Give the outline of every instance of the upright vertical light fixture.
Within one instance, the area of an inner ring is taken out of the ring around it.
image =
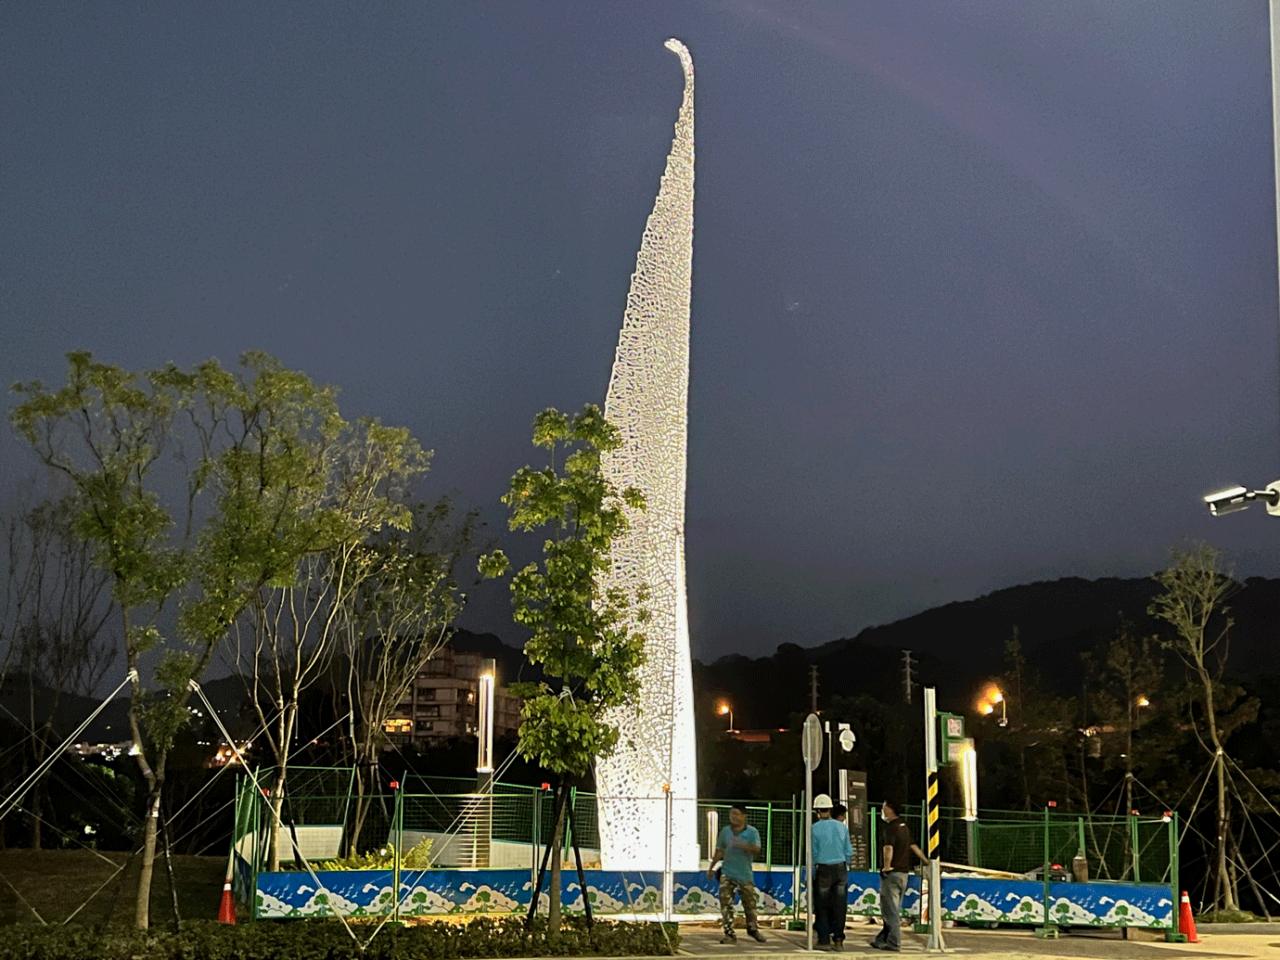
[[[481,671],[478,680],[478,748],[477,771],[478,776],[491,775],[493,770],[494,687],[495,683],[496,663],[495,659],[484,659],[482,663]]]
[[[977,765],[976,750],[971,746],[965,748],[962,752],[961,774],[962,778],[964,810],[964,819],[971,822],[977,819]]]

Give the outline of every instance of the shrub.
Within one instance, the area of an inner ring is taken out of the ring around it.
[[[1228,923],[1233,924],[1262,922],[1262,918],[1248,911],[1240,910],[1210,910],[1205,913],[1195,917],[1196,924]]]
[[[314,863],[312,867],[317,871],[348,871],[393,869],[395,864],[395,846],[390,842],[378,849],[365,854]],[[425,838],[400,856],[401,869],[427,869],[431,867],[430,855],[432,846],[432,838]]]
[[[0,960],[256,960],[448,960],[550,956],[673,956],[680,940],[676,924],[599,921],[589,931],[582,917],[566,918],[555,946],[545,939],[545,920],[537,919],[531,931],[526,929],[522,917],[478,918],[467,922],[429,922],[411,926],[383,925],[364,952],[341,922],[327,919],[258,922],[234,926],[205,921],[184,921],[178,934],[162,931],[112,930],[100,937],[89,927],[20,924],[9,927],[0,943]],[[363,942],[372,934],[376,925],[367,919],[352,928]]]

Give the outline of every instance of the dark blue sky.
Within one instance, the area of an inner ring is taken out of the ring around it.
[[[408,425],[436,455],[431,486],[504,522],[496,503],[513,471],[530,460],[529,425],[539,409],[603,401],[635,252],[658,183],[679,103],[681,71],[661,42],[674,35],[688,43],[697,67],[697,161],[688,506],[688,600],[696,655],[770,652],[779,642],[819,643],[935,605],[1042,578],[1149,574],[1184,537],[1207,539],[1229,551],[1239,574],[1280,575],[1280,524],[1257,511],[1211,522],[1198,498],[1230,481],[1258,485],[1280,477],[1277,291],[1267,3],[1255,2],[658,2],[4,4],[0,10],[0,381],[63,379],[63,353],[80,348],[134,369],[263,349],[343,390],[344,410]],[[463,623],[514,638],[502,591],[484,588]],[[0,470],[7,485],[33,470],[9,430],[0,439]]]

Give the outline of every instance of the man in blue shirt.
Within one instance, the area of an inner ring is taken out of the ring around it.
[[[735,943],[734,922],[734,893],[740,896],[745,915],[748,935],[758,942],[766,942],[757,925],[757,901],[752,868],[753,858],[761,850],[761,841],[757,829],[748,825],[746,808],[735,804],[729,811],[730,823],[720,831],[711,865],[707,872],[708,881],[714,878],[713,868],[716,861],[722,861],[719,892],[724,934],[720,942],[724,944]]]
[[[829,795],[819,794],[814,801],[814,807],[819,819],[812,827],[813,860],[815,867],[813,900],[815,925],[818,934],[817,949],[842,951],[847,910],[847,872],[853,856],[849,833],[845,824],[831,817],[833,804]]]

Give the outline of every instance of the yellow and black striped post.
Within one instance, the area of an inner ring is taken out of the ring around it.
[[[927,855],[929,859],[928,870],[928,936],[926,951],[933,952],[945,949],[941,932],[941,887],[940,862],[938,858],[940,825],[939,821],[938,758],[938,724],[935,687],[926,687],[924,693],[926,776]]]
[[[930,859],[936,859],[938,855],[939,839],[938,775],[936,769],[930,769],[927,775],[927,854]]]

